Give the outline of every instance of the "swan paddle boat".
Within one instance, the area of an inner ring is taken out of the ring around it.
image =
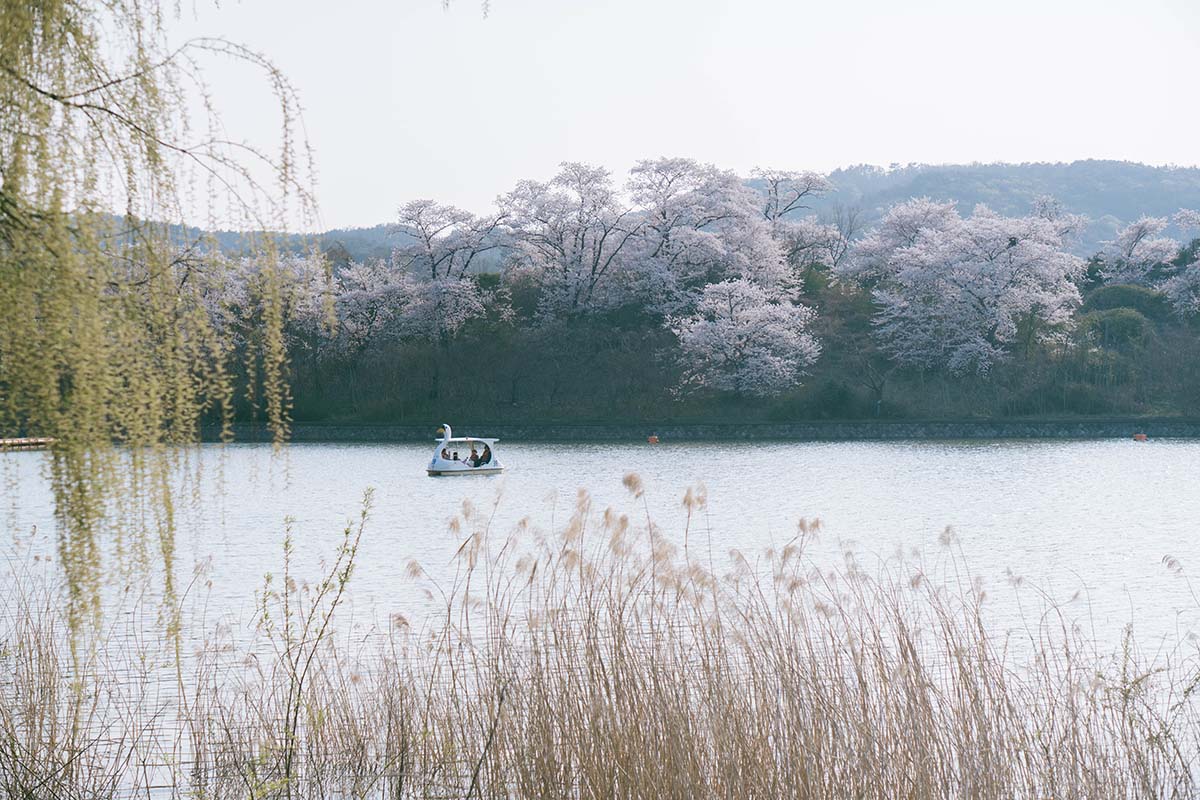
[[[499,440],[492,438],[464,437],[453,437],[451,426],[444,424],[437,431],[441,436],[427,470],[429,476],[483,474],[496,474],[502,471],[503,467],[496,454],[495,443]]]

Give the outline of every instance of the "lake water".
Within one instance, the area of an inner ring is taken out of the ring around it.
[[[449,581],[467,525],[456,532],[450,525],[467,501],[490,520],[491,536],[504,536],[526,518],[531,529],[549,533],[561,529],[574,510],[579,488],[590,491],[594,516],[609,506],[643,521],[648,513],[666,536],[682,543],[687,516],[681,501],[688,488],[703,484],[707,492],[707,514],[692,522],[692,542],[705,541],[722,560],[732,547],[752,556],[795,537],[797,520],[819,518],[823,524],[817,557],[836,567],[848,548],[865,564],[901,551],[940,557],[939,534],[952,525],[969,569],[983,579],[1003,617],[1009,569],[1064,602],[1079,592],[1075,605],[1105,641],[1116,641],[1124,624],[1134,623],[1142,640],[1200,630],[1200,615],[1186,575],[1200,569],[1200,441],[1162,440],[1143,443],[1128,441],[1008,441],[1000,442],[552,444],[500,443],[504,475],[429,479],[423,471],[434,444],[296,444],[279,457],[266,445],[204,446],[191,459],[189,495],[197,499],[180,507],[177,572],[185,584],[197,564],[206,564],[212,586],[208,610],[248,619],[265,572],[279,572],[285,516],[293,519],[298,574],[316,577],[367,487],[375,488],[374,510],[364,535],[352,591],[356,607],[379,619],[396,611],[409,615],[422,603],[403,574],[408,559],[416,559],[434,578]],[[14,538],[31,539],[44,556],[54,554],[52,509],[40,452],[1,455],[5,472],[3,513],[10,549]],[[639,473],[645,487],[644,506],[621,485],[626,473]],[[1184,576],[1173,573],[1163,562],[1168,555],[1183,563]]]

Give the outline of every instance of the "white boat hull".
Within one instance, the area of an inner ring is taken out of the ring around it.
[[[503,472],[503,466],[480,466],[482,467],[438,468],[431,467],[427,468],[427,474],[431,476],[447,476],[464,475],[495,474]]]

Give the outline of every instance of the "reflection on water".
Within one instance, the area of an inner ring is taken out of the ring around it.
[[[1165,566],[1164,557],[1177,558],[1186,573],[1200,568],[1200,443],[1191,441],[1109,442],[710,443],[646,445],[501,443],[507,470],[502,476],[430,478],[423,472],[433,444],[297,444],[275,457],[269,445],[204,446],[178,474],[176,569],[182,586],[200,564],[212,586],[205,614],[248,620],[265,573],[278,569],[285,516],[294,518],[295,573],[317,575],[322,559],[330,556],[367,487],[376,487],[373,516],[362,543],[351,595],[359,612],[379,619],[398,612],[410,615],[425,602],[403,574],[410,559],[416,559],[435,580],[452,581],[455,553],[466,529],[453,522],[467,502],[498,540],[526,521],[532,531],[549,533],[567,524],[581,487],[591,492],[594,514],[609,506],[643,519],[649,515],[665,535],[682,543],[688,516],[682,500],[690,486],[705,485],[708,506],[689,528],[690,545],[709,547],[718,562],[734,547],[751,556],[792,539],[799,518],[822,519],[824,556],[834,565],[851,548],[863,563],[899,552],[937,553],[941,531],[952,525],[971,571],[983,577],[1003,614],[1007,569],[1064,600],[1079,592],[1101,639],[1115,639],[1125,623],[1134,622],[1143,636],[1173,635],[1197,622],[1196,605],[1186,581]],[[54,515],[41,452],[5,454],[3,490],[8,549],[36,526],[48,555],[53,554]],[[137,568],[123,569],[109,542],[107,575],[111,583],[137,581]],[[621,482],[628,471],[641,475],[644,498],[634,500]]]

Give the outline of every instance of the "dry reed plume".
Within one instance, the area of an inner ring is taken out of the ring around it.
[[[1053,609],[1043,609],[1015,638],[996,635],[978,585],[951,569],[936,579],[899,560],[868,572],[851,559],[835,571],[819,568],[806,548],[821,526],[801,520],[795,540],[753,562],[737,553],[713,555],[711,541],[688,526],[677,546],[647,519],[594,510],[582,492],[572,519],[551,537],[520,530],[502,539],[488,531],[486,514],[463,508],[457,576],[451,586],[430,586],[431,608],[414,627],[399,613],[371,636],[354,640],[335,630],[365,520],[348,527],[324,579],[308,585],[292,575],[285,545],[284,572],[261,588],[257,632],[248,640],[210,629],[174,659],[171,644],[125,633],[91,643],[79,664],[72,663],[56,591],[28,576],[19,577],[4,611],[0,706],[0,791],[13,798],[182,797],[213,798],[1015,798],[1195,797],[1199,737],[1193,698],[1196,664],[1176,652],[1146,665],[1130,639],[1121,651],[1104,657]],[[429,584],[420,564],[397,565],[397,579]],[[703,515],[703,490],[685,497],[690,521]],[[625,484],[637,500],[643,487],[632,475]]]

